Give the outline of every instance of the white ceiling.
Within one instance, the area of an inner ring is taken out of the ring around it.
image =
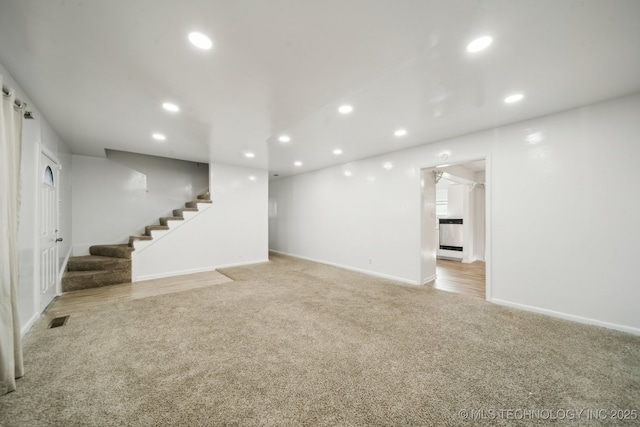
[[[204,162],[210,161],[263,168],[282,177],[531,118],[630,93],[640,91],[640,1],[632,0],[119,0],[0,0],[0,60],[76,154],[104,156],[105,148]],[[187,34],[194,29],[208,34],[215,42],[212,51],[200,51],[188,43]],[[491,35],[495,40],[487,50],[470,55],[464,47],[479,35]],[[524,101],[508,106],[501,101],[512,92],[523,92]],[[172,115],[160,108],[163,101],[177,102],[183,111]],[[355,108],[351,115],[340,115],[336,108],[346,102]],[[168,135],[164,143],[152,140],[152,131]],[[397,128],[406,128],[408,135],[399,139],[392,134]],[[291,143],[281,144],[276,138],[283,133],[291,136]],[[331,153],[337,147],[344,151],[339,157]],[[251,160],[244,156],[246,150],[256,154]],[[304,163],[300,168],[292,165],[297,159]]]
[[[467,169],[471,172],[484,172],[486,168],[486,161],[484,160],[477,160],[479,161],[474,161],[466,163],[460,165],[458,166],[463,167]]]

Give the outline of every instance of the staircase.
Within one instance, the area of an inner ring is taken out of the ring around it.
[[[186,203],[184,208],[173,210],[173,216],[159,218],[159,224],[146,226],[144,234],[130,236],[128,244],[97,245],[91,246],[89,251],[91,255],[70,258],[67,265],[67,271],[62,279],[62,292],[66,292],[131,282],[132,278],[132,265],[131,254],[135,249],[134,242],[153,240],[153,232],[159,230],[166,231],[170,230],[170,221],[185,221],[184,212],[198,212],[198,203],[211,203],[209,192],[197,196],[197,199]]]

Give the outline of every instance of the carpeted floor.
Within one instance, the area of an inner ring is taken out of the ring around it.
[[[65,326],[47,330],[48,317],[42,317],[25,338],[26,376],[18,382],[18,391],[0,397],[0,426],[206,426],[213,425],[268,426],[299,425],[379,426],[468,425],[479,422],[463,418],[483,416],[485,425],[512,425],[524,417],[522,424],[548,425],[556,417],[570,425],[611,424],[611,410],[640,410],[640,337],[505,308],[474,298],[423,287],[414,287],[310,262],[272,254],[270,263],[222,270],[236,282],[120,303],[71,316]],[[620,425],[639,424],[638,418]]]

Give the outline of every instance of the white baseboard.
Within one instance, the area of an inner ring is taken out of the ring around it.
[[[629,333],[635,335],[640,335],[640,328],[636,328],[628,326],[611,323],[589,318],[564,313],[528,305],[497,299],[490,299],[490,302],[500,305],[546,315],[567,320],[574,321],[579,323],[597,326],[620,331]]]
[[[69,249],[68,253],[67,253],[58,273],[58,280],[57,284],[60,285],[60,283],[66,271],[67,265],[72,252],[72,248],[69,248]]]
[[[270,252],[272,252],[305,260],[328,265],[348,270],[366,274],[373,276],[387,279],[401,282],[406,284],[415,285],[420,285],[415,281],[414,281],[386,274],[354,267],[344,265],[340,264],[298,255],[293,254],[285,252],[269,249]]]
[[[133,278],[133,282],[137,282],[150,280],[176,276],[192,274],[204,272],[213,271],[219,269],[242,266],[262,263],[270,261],[267,259],[261,260],[237,263],[219,265],[200,268],[177,271],[148,275],[140,276]]]
[[[41,315],[40,313],[36,313],[22,326],[21,331],[21,337],[24,337],[26,334],[31,328],[39,318]]]
[[[424,279],[423,280],[422,285],[425,285],[436,280],[437,276],[437,275],[434,274],[434,275],[428,277]]]

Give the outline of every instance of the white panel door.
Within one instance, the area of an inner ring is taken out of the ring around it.
[[[40,167],[39,223],[39,261],[40,309],[44,310],[50,303],[56,295],[57,291],[58,265],[57,242],[58,220],[58,167],[57,163],[41,152]]]

